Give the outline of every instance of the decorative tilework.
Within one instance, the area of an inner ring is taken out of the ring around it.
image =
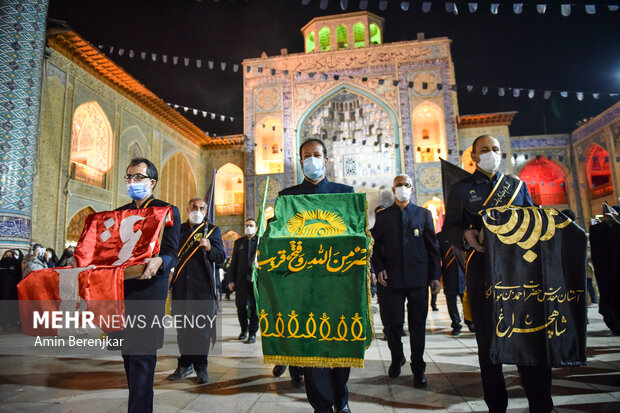
[[[539,148],[543,147],[556,146],[569,146],[569,135],[556,135],[554,136],[533,136],[522,139],[523,138],[516,139],[513,137],[510,143],[512,149]]]
[[[416,184],[418,194],[441,193],[442,191],[442,185],[441,168],[440,163],[434,162],[432,163],[422,163],[416,164],[416,178],[417,176]]]
[[[48,78],[55,77],[60,81],[63,86],[66,86],[66,80],[67,74],[62,70],[54,65],[50,63],[49,62],[46,69],[47,71],[47,76]]]
[[[600,129],[606,126],[619,118],[620,118],[620,102],[615,105],[607,112],[602,114],[588,122],[584,125],[575,131],[571,135],[573,143],[576,143],[589,136],[592,135]]]
[[[5,212],[0,213],[0,239],[26,243],[30,241],[33,177],[38,125],[39,99],[41,91],[41,72],[45,34],[47,6],[47,0],[3,0],[0,4],[0,188],[0,206],[3,211],[12,211],[17,215],[12,215]]]
[[[257,89],[256,93],[254,94],[255,98],[255,102],[254,107],[255,113],[265,112],[280,111],[282,103],[281,94],[281,89],[278,87],[269,87],[265,88]]]

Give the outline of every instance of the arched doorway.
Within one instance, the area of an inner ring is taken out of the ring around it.
[[[562,205],[567,204],[566,187],[566,175],[562,168],[545,157],[541,156],[528,162],[519,174],[520,179],[525,182],[534,203],[542,206],[551,205]]]
[[[362,189],[378,188],[386,182],[391,182],[394,176],[401,172],[400,139],[397,119],[392,108],[376,96],[363,89],[347,84],[341,84],[318,99],[303,113],[299,120],[297,129],[297,147],[305,140],[311,138],[321,139],[327,147],[329,161],[326,172],[328,179],[333,180]],[[298,183],[303,180],[303,175],[298,165],[297,174]]]
[[[89,207],[85,207],[76,213],[71,219],[67,227],[66,238],[66,243],[64,244],[76,245],[80,238],[82,232],[84,228],[85,221],[88,215],[92,214],[96,212],[93,208]]]
[[[474,173],[476,169],[476,165],[473,161],[471,157],[472,150],[472,146],[469,146],[463,153],[461,157],[462,166],[462,170],[463,169],[470,173]]]
[[[590,189],[590,197],[592,200],[604,197],[613,193],[613,186],[608,152],[601,146],[593,144],[588,153],[586,165],[586,170],[588,182]]]
[[[161,176],[159,180],[161,199],[178,207],[182,222],[187,221],[187,205],[190,199],[196,197],[196,184],[190,168],[182,153],[178,153],[169,158],[164,165],[161,172]]]
[[[241,237],[239,234],[232,230],[229,230],[222,234],[222,238],[227,258],[232,256],[234,246],[234,242]]]
[[[283,128],[281,122],[270,116],[268,116],[258,121],[255,127],[255,141],[256,145],[255,156],[255,172],[257,175],[262,174],[267,174],[282,173],[284,166],[283,141]]]
[[[227,163],[217,171],[215,189],[215,209],[217,217],[218,216],[243,215],[244,195],[244,176],[242,170],[237,166],[231,163]]]
[[[112,165],[114,141],[114,136],[108,119],[100,105],[95,100],[78,106],[74,112],[72,124],[70,161],[71,165],[71,177],[88,184],[104,188],[106,184],[106,174]]]
[[[413,140],[415,148],[415,158],[416,162],[438,162],[440,157],[446,158],[446,140],[445,121],[442,109],[437,105],[431,102],[426,101],[416,106],[412,113],[412,118]]]

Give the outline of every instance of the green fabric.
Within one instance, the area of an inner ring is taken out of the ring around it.
[[[363,367],[364,350],[370,345],[373,335],[369,298],[368,263],[371,251],[371,239],[367,230],[366,194],[323,194],[310,195],[280,196],[276,204],[275,214],[259,244],[258,311],[265,362],[287,365],[319,367]]]

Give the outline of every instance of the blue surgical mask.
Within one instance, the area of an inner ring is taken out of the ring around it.
[[[324,159],[322,158],[310,157],[303,160],[303,172],[307,178],[313,181],[317,181],[324,173]]]
[[[147,183],[132,183],[127,185],[127,194],[132,200],[139,201],[145,198],[148,194],[149,188]]]

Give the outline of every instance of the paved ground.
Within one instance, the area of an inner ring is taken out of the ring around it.
[[[400,378],[387,379],[387,370],[390,360],[387,344],[382,338],[379,316],[375,315],[375,325],[378,336],[366,354],[365,369],[353,369],[349,382],[351,410],[355,412],[407,412],[433,410],[446,411],[485,411],[473,334],[466,332],[456,339],[450,336],[450,324],[443,296],[439,295],[439,312],[430,312],[427,324],[426,353],[428,388],[420,391],[412,386],[412,374],[406,367]],[[292,388],[287,371],[283,377],[273,378],[270,365],[263,365],[259,341],[255,344],[245,344],[236,340],[239,330],[233,301],[225,301],[223,307],[223,356],[210,356],[209,361],[210,384],[198,386],[194,378],[172,383],[164,378],[176,368],[176,359],[172,356],[159,356],[155,379],[155,412],[162,412],[310,412],[304,390]],[[40,356],[35,357],[17,356],[0,356],[0,411],[23,412],[126,412],[127,389],[121,357],[85,358]],[[620,339],[610,334],[596,308],[589,308],[588,366],[574,369],[556,369],[553,373],[553,398],[559,412],[620,412]],[[506,366],[505,373],[510,398],[509,411],[527,411],[527,402],[514,367]],[[13,334],[0,334],[0,354],[9,354],[10,348],[24,341],[24,337]],[[173,349],[175,344],[170,339],[166,345]]]

